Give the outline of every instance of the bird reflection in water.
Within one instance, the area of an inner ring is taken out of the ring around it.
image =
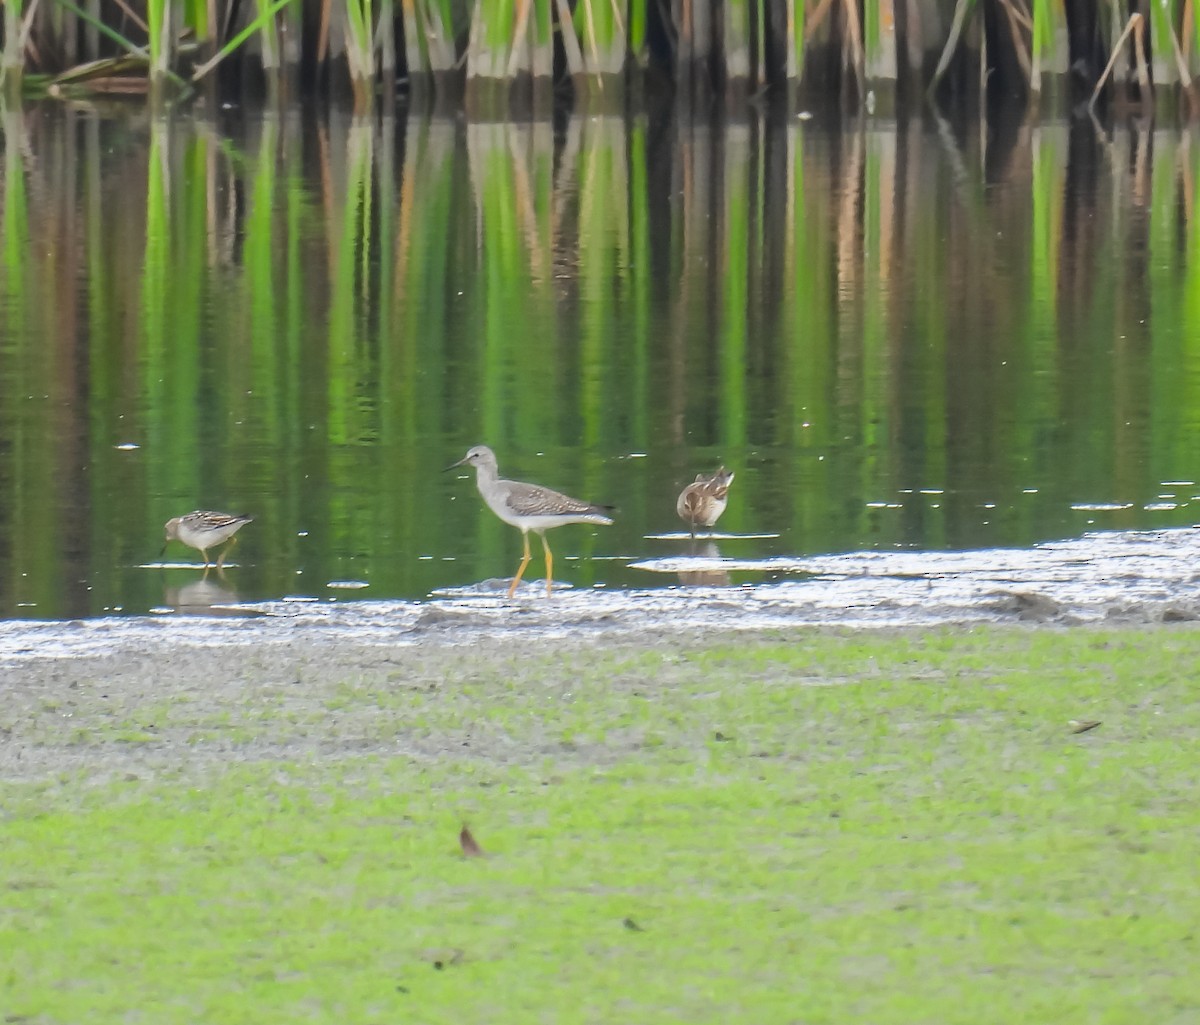
[[[238,608],[239,594],[224,582],[224,574],[220,573],[215,577],[211,577],[206,573],[202,578],[177,587],[169,586],[164,587],[164,604],[180,614],[220,616],[243,616],[255,614],[249,610]]]
[[[702,541],[692,539],[688,547],[688,557],[713,561],[713,567],[693,569],[679,572],[680,583],[685,586],[706,587],[720,587],[729,586],[731,582],[728,570],[724,568],[720,561],[722,557],[717,544],[712,540]]]

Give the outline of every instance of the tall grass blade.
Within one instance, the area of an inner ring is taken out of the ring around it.
[[[343,14],[345,19],[347,54],[355,101],[355,110],[362,112],[372,105],[375,70],[374,23],[373,0],[344,0]]]
[[[604,77],[616,76],[623,70],[626,55],[625,17],[618,3],[624,4],[624,0],[578,0],[574,15],[574,26],[579,37],[581,50],[592,58],[588,72],[602,81]]]
[[[4,45],[0,58],[0,89],[10,100],[19,97],[24,69],[23,48],[21,44],[22,34],[22,16],[23,4],[22,0],[5,0],[3,7]]]
[[[969,14],[974,10],[976,0],[957,0],[952,21],[951,29],[928,87],[930,94],[934,91],[948,69],[956,51]]]
[[[866,64],[866,76],[868,80],[882,80],[894,81],[897,76],[896,34],[894,8],[894,0],[876,0],[865,5],[863,24],[864,45]]]
[[[275,81],[282,64],[278,28],[276,21],[276,14],[273,10],[271,0],[256,0],[258,15],[254,22],[259,26],[258,37],[261,65],[269,82]]]
[[[561,29],[561,35],[566,65],[568,73],[572,78],[577,80],[586,73],[587,68],[578,39],[572,28],[573,24],[568,0],[555,0],[558,23]]]
[[[1037,94],[1041,92],[1042,84],[1042,71],[1048,51],[1052,45],[1053,37],[1052,13],[1048,2],[1039,2],[1032,3],[1031,69],[1029,81],[1031,93]]]
[[[149,70],[152,94],[157,94],[165,84],[172,57],[172,25],[174,5],[167,0],[146,0],[150,66]]]
[[[208,74],[225,59],[264,27],[269,19],[273,18],[277,13],[296,0],[274,0],[268,5],[259,9],[259,13],[253,22],[245,27],[221,47],[219,51],[209,60],[201,64],[193,73],[191,81],[198,82]]]

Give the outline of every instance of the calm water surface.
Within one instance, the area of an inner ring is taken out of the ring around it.
[[[571,118],[540,126],[229,110],[212,119],[34,106],[2,114],[0,253],[0,617],[54,619],[243,603],[271,613],[295,604],[445,599],[488,607],[520,558],[520,535],[486,512],[469,475],[440,472],[476,442],[494,447],[504,473],[620,507],[613,528],[565,527],[549,535],[577,617],[580,597],[634,596],[646,610],[671,589],[733,586],[687,608],[718,623],[730,608],[800,602],[835,620],[847,607],[921,608],[943,579],[967,581],[950,604],[985,607],[997,592],[1057,580],[1083,601],[1126,579],[1132,596],[1190,597],[1196,553],[1191,528],[1200,500],[1200,233],[1193,205],[1200,153],[1187,132],[1057,123],[961,133],[942,123],[757,121],[704,125],[649,118]],[[253,514],[224,574],[200,575],[191,550],[174,545],[161,566],[162,523],[197,506]],[[718,540],[680,538],[674,499],[685,482],[723,462],[737,474]],[[537,542],[529,579],[543,576]]]

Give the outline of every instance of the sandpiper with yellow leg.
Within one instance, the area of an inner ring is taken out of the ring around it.
[[[488,507],[503,521],[521,530],[524,543],[523,558],[506,595],[512,597],[531,558],[528,534],[531,530],[541,537],[545,555],[547,596],[552,595],[552,553],[544,535],[547,530],[564,524],[579,523],[610,525],[613,520],[607,515],[613,507],[588,503],[538,485],[504,479],[499,476],[496,458],[491,448],[481,445],[470,449],[462,459],[448,467],[447,471],[466,464],[475,467],[478,488]]]
[[[207,550],[230,540],[230,544],[221,553],[216,566],[221,570],[226,556],[236,542],[235,534],[242,526],[252,521],[252,517],[212,511],[198,510],[169,520],[165,523],[165,540],[160,559],[170,541],[178,541],[199,551],[204,559],[205,569],[210,566]]]

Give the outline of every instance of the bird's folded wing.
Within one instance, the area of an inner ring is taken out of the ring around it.
[[[511,488],[505,498],[506,507],[515,514],[524,516],[580,514],[599,511],[591,504],[580,501],[550,489],[534,485],[523,485]]]

